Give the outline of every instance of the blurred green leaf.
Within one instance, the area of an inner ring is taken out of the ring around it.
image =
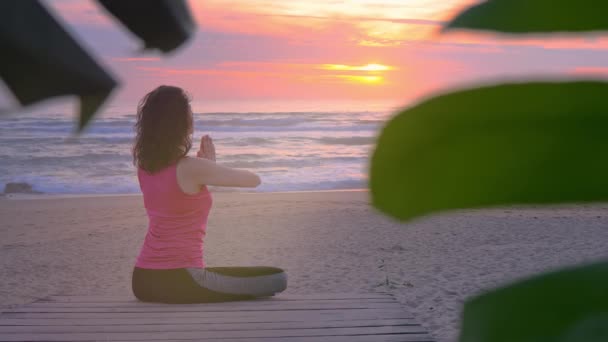
[[[608,308],[603,307],[603,313],[599,314],[595,313],[575,324],[564,333],[559,340],[559,342],[578,342],[582,341],[589,342],[604,342],[608,341]],[[605,284],[608,279],[604,278],[603,281]]]
[[[433,98],[404,111],[388,122],[381,133],[371,160],[370,184],[372,203],[382,211],[403,220],[442,210],[512,204],[579,202],[608,200],[608,100],[608,83],[588,82],[550,83],[508,84],[461,91]]]
[[[461,28],[494,31],[510,33],[519,33],[574,32],[608,30],[608,1],[602,0],[580,0],[576,1],[568,0],[490,0],[473,6],[458,15],[451,22],[447,24],[444,30],[448,30]]]
[[[514,341],[555,342],[593,342],[608,341],[608,327],[607,323],[608,303],[608,263],[604,262],[545,274],[501,288],[494,290],[465,302],[463,317],[463,325],[460,338],[460,342],[510,342]]]

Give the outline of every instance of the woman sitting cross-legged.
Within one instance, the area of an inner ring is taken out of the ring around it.
[[[138,105],[136,129],[137,135],[133,150],[133,158],[149,221],[148,230],[132,274],[132,287],[134,295],[141,301],[173,303],[201,303],[251,299],[256,297],[273,295],[284,290],[287,285],[287,277],[283,269],[272,267],[206,267],[203,258],[203,244],[208,216],[212,205],[212,198],[207,186],[256,187],[260,184],[260,178],[252,172],[225,167],[215,163],[215,148],[210,137],[204,135],[196,158],[187,156],[192,145],[193,117],[188,96],[180,87],[160,86],[145,96]]]

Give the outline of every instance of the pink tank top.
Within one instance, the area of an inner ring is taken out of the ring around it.
[[[203,259],[203,241],[205,236],[207,220],[212,204],[212,197],[206,186],[202,186],[200,192],[194,195],[184,193],[178,184],[176,170],[177,162],[155,173],[151,174],[138,168],[138,177],[144,200],[144,204],[149,218],[148,230],[141,250],[136,263],[136,267],[150,269],[170,269],[191,267],[200,268],[205,266]]]

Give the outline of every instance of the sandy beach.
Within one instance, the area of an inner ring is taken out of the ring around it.
[[[233,265],[272,265],[286,269],[289,279],[287,293],[300,294],[315,293],[389,291],[441,342],[452,342],[457,338],[460,311],[464,299],[479,292],[540,271],[608,257],[608,205],[579,205],[545,208],[502,208],[453,212],[427,217],[405,224],[394,221],[379,214],[368,204],[368,193],[363,191],[340,191],[336,192],[262,193],[215,193],[205,244],[205,259],[208,266]],[[29,199],[0,198],[0,230],[2,238],[0,253],[0,304],[5,307],[23,304],[52,294],[131,295],[131,271],[147,228],[147,221],[141,196],[118,196]]]

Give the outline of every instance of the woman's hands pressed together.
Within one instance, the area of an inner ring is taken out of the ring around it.
[[[187,165],[189,165],[186,169],[193,182],[199,185],[225,186],[234,187],[256,187],[261,184],[261,178],[256,174],[249,171],[227,167],[216,163],[216,156],[215,147],[211,138],[207,134],[201,138],[199,151],[197,153],[197,158],[192,158]]]
[[[197,153],[197,157],[206,159],[211,160],[215,162],[216,158],[215,147],[211,138],[209,135],[204,135],[201,139],[199,150]]]

